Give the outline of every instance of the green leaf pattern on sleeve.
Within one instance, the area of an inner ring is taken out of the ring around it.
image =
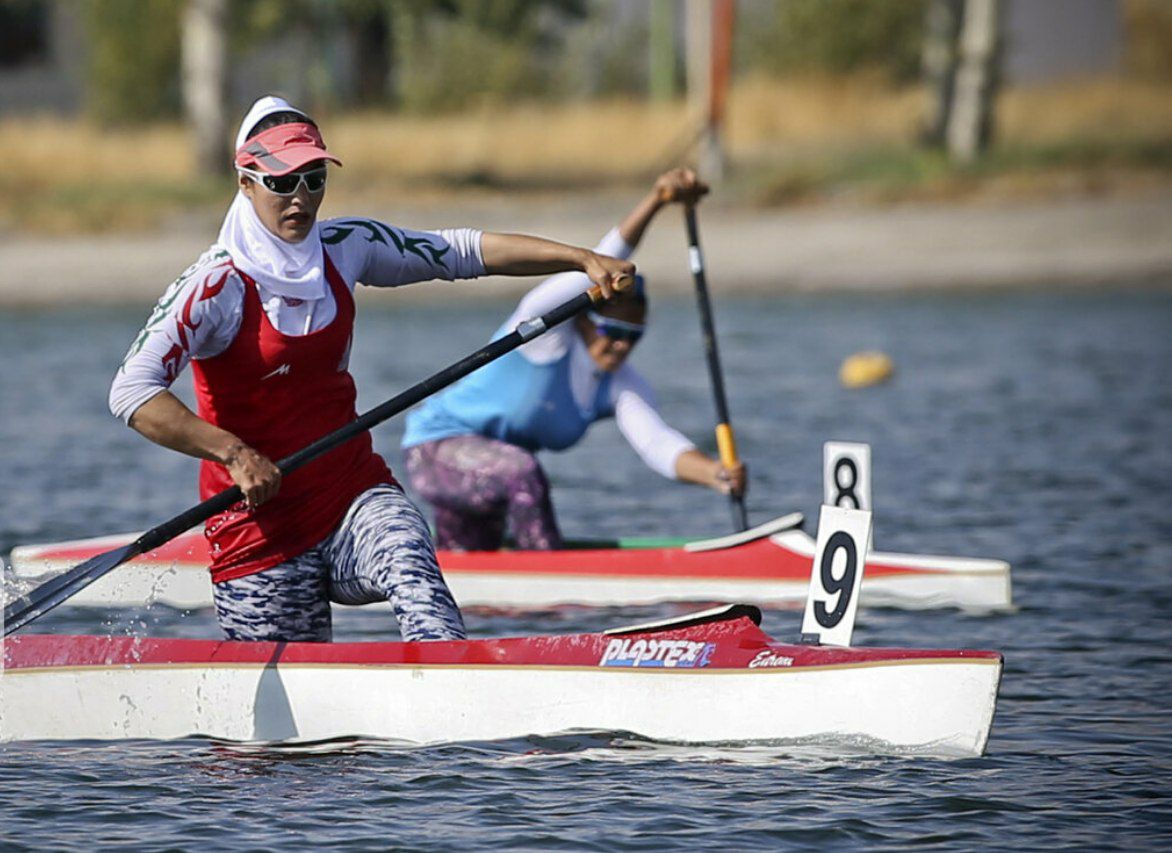
[[[387,245],[389,240],[401,254],[411,254],[451,272],[444,258],[450,250],[450,246],[439,247],[426,237],[411,237],[397,229],[375,220],[355,219],[333,221],[322,228],[322,241],[328,245],[335,245],[344,241],[357,231],[364,234],[367,242]]]

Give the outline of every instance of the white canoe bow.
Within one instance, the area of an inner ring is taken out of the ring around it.
[[[17,635],[6,639],[0,683],[0,739],[10,741],[211,738],[237,742],[298,743],[355,738],[422,744],[488,740],[579,731],[628,732],[658,741],[731,745],[826,741],[883,752],[951,757],[980,755],[988,742],[1003,662],[997,652],[860,648],[779,644],[758,627],[760,612],[752,606],[735,605],[663,623],[592,634],[413,643],[267,643],[95,636]]]

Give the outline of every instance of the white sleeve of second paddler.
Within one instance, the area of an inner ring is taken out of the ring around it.
[[[694,444],[686,437],[665,422],[656,408],[653,392],[645,379],[631,365],[624,365],[615,373],[612,383],[612,398],[614,403],[616,424],[627,441],[648,467],[667,478],[676,480],[675,463],[681,453],[694,448]]]
[[[228,264],[205,256],[171,285],[156,305],[148,320],[131,345],[111,384],[108,401],[110,412],[127,423],[138,408],[171,385],[192,359],[210,358],[222,352],[232,343],[240,327],[243,305],[243,282]]]
[[[571,271],[550,276],[530,291],[520,302],[508,322],[508,327],[513,328],[522,321],[540,316],[589,289],[592,283],[585,273],[578,271]],[[561,357],[569,343],[563,338],[573,331],[568,322],[554,332],[541,336],[523,345],[519,350],[526,358],[535,363],[547,363]],[[606,234],[595,248],[595,252],[625,260],[632,254],[633,249],[620,235],[619,230],[616,226]]]

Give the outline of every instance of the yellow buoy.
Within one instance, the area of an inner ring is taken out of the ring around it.
[[[893,362],[885,353],[878,351],[863,351],[847,357],[840,368],[840,380],[845,388],[860,388],[879,384],[891,378],[894,372]]]

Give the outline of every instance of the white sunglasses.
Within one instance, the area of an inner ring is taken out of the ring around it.
[[[279,196],[286,197],[294,195],[303,183],[310,194],[320,193],[324,190],[327,177],[327,168],[323,166],[317,168],[301,172],[294,172],[284,175],[278,176],[242,167],[237,167],[237,171],[256,182],[262,185],[269,191]]]

